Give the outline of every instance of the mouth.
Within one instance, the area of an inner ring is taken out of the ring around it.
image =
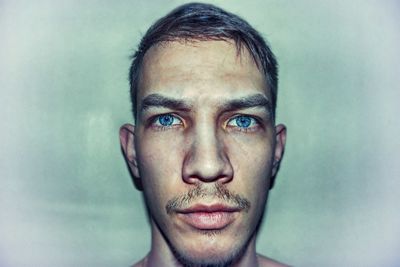
[[[241,208],[227,206],[222,204],[206,205],[197,204],[186,209],[181,210],[177,211],[178,216],[187,224],[196,229],[201,230],[221,230],[231,224],[236,218],[237,213],[241,211]]]

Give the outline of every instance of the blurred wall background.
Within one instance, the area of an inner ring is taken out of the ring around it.
[[[150,233],[140,194],[133,186],[120,152],[118,130],[121,124],[131,121],[128,81],[129,58],[145,30],[158,18],[185,1],[75,1],[0,1],[0,261],[0,267],[42,266],[128,266],[148,253]],[[294,266],[400,266],[400,163],[399,84],[400,80],[399,23],[400,4],[396,1],[233,1],[209,1],[244,17],[268,39],[280,63],[280,88],[278,105],[278,121],[286,123],[288,130],[287,152],[276,185],[271,194],[266,221],[258,240],[258,251]]]

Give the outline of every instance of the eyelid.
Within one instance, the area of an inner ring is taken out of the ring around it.
[[[253,120],[256,124],[260,124],[261,119],[258,117],[253,115],[243,114],[235,114],[235,115],[229,118],[227,123],[228,123],[238,118],[239,117],[247,117]]]
[[[261,130],[265,130],[266,129],[265,120],[262,118],[256,115],[252,115],[246,114],[240,113],[242,114],[236,114],[228,119],[225,125],[225,129],[229,131],[244,133],[249,133],[257,132]],[[232,121],[236,119],[241,116],[248,117],[252,120],[252,121],[250,126],[246,128],[245,127],[241,127],[237,125],[229,125]]]
[[[151,116],[147,121],[146,125],[152,127],[157,127],[165,129],[166,128],[171,128],[178,125],[184,125],[184,121],[182,117],[174,113],[168,112],[164,113]],[[174,124],[167,126],[161,125],[157,125],[155,124],[161,116],[166,116],[169,115],[173,117],[175,119],[177,119],[181,122],[178,124]]]

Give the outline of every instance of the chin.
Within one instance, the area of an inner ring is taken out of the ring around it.
[[[239,251],[233,251],[235,252],[230,251],[229,253],[214,253],[210,254],[201,253],[199,254],[195,253],[191,253],[187,251],[181,253],[177,251],[174,252],[175,256],[182,265],[186,267],[215,267],[230,266],[234,263],[240,259],[243,254],[240,249]]]
[[[203,242],[200,240],[190,248],[186,247],[171,247],[174,254],[176,258],[183,266],[204,267],[215,267],[230,266],[234,263],[238,261],[243,255],[247,246],[247,242],[242,242],[240,243],[235,240],[230,240],[230,242],[220,240],[219,241],[217,237],[213,242]],[[203,234],[209,238],[213,238],[208,235],[213,235],[216,233],[205,233]]]

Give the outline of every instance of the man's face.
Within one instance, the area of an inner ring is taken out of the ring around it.
[[[271,177],[275,175],[282,153],[285,140],[285,129],[283,125],[275,127],[271,113],[270,93],[266,86],[265,79],[245,48],[239,56],[233,43],[222,41],[200,41],[195,43],[175,42],[159,45],[150,49],[146,54],[144,61],[137,100],[137,120],[135,128],[131,128],[134,148],[124,147],[134,175],[140,177],[151,218],[153,238],[153,245],[172,248],[175,255],[188,262],[199,263],[226,262],[243,253],[250,241],[254,241],[256,229],[262,217],[271,182]]]

